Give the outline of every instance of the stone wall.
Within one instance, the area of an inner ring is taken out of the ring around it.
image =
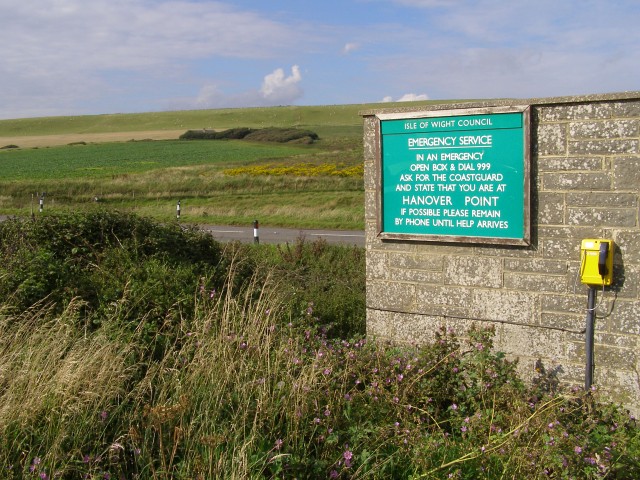
[[[423,106],[362,112],[364,124],[367,256],[367,334],[400,342],[426,342],[442,324],[463,333],[472,323],[495,326],[495,347],[520,360],[520,367],[525,376],[532,376],[538,358],[564,381],[583,386],[585,371],[585,325],[588,288],[579,282],[580,248],[582,238],[611,238],[615,241],[614,286],[599,292],[595,329],[595,385],[638,414],[640,403],[640,295],[637,283],[640,264],[639,194],[640,190],[640,92],[576,97]],[[501,106],[531,105],[531,247],[520,247],[415,241],[383,241],[378,237],[379,161],[380,124],[375,114]]]

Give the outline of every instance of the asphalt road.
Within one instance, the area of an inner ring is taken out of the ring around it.
[[[262,226],[257,229],[258,242],[263,243],[294,243],[299,237],[311,241],[318,239],[323,239],[331,244],[346,244],[360,246],[365,246],[365,236],[364,231],[324,230],[282,228],[274,227]],[[204,230],[211,233],[214,238],[221,241],[239,241],[252,244],[255,240],[253,227],[224,226],[202,225],[200,227]]]
[[[365,236],[364,231],[340,230],[324,230],[285,228],[262,226],[257,229],[258,239],[259,243],[294,243],[300,238],[311,241],[318,239],[323,239],[331,244],[339,244],[354,245],[363,247],[365,244]],[[254,232],[253,226],[244,227],[237,226],[199,225],[200,228],[208,232],[216,239],[223,242],[232,241],[239,241],[245,243],[255,243]],[[4,220],[8,217],[0,215],[0,221]]]

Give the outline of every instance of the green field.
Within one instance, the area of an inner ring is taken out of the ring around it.
[[[49,181],[71,179],[102,178],[106,183],[115,176],[126,174],[139,174],[153,170],[194,166],[235,165],[267,159],[280,159],[305,154],[307,149],[269,144],[244,144],[240,142],[176,141],[124,142],[101,144],[79,145],[41,149],[17,150],[4,151],[0,158],[0,169],[3,181],[28,180]]]
[[[359,111],[391,105],[387,104],[284,107],[183,111],[149,113],[37,118],[0,121],[0,142],[13,140],[0,145],[0,214],[24,216],[36,210],[39,194],[46,191],[44,215],[57,212],[111,208],[138,213],[165,221],[175,217],[176,201],[181,200],[183,222],[198,223],[248,224],[257,218],[265,225],[314,228],[364,229],[364,192],[362,175],[317,175],[319,170],[346,169],[362,166],[362,120]],[[192,129],[209,129],[222,130],[236,127],[292,127],[312,130],[321,138],[312,145],[263,143],[240,141],[188,141],[168,140],[129,141],[128,132],[173,132]],[[232,167],[269,164],[271,175],[230,175],[226,173]],[[113,134],[117,137],[119,131],[122,141],[94,143],[91,135]],[[60,146],[46,146],[48,140],[54,141],[72,134],[81,140]],[[41,147],[20,148],[21,141],[38,136]],[[295,174],[275,174],[292,165],[301,166]],[[19,148],[2,148],[11,145]]]

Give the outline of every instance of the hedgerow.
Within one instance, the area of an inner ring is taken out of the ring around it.
[[[241,139],[258,142],[295,143],[312,143],[320,138],[316,133],[309,130],[290,128],[279,128],[275,127],[256,129],[241,127],[222,131],[208,130],[189,130],[179,137],[182,140],[220,140]]]

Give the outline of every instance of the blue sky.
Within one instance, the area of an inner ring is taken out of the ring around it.
[[[0,0],[0,118],[139,112],[185,109],[286,105],[330,105],[418,99],[527,98],[640,90],[640,0],[475,0],[226,0]]]

